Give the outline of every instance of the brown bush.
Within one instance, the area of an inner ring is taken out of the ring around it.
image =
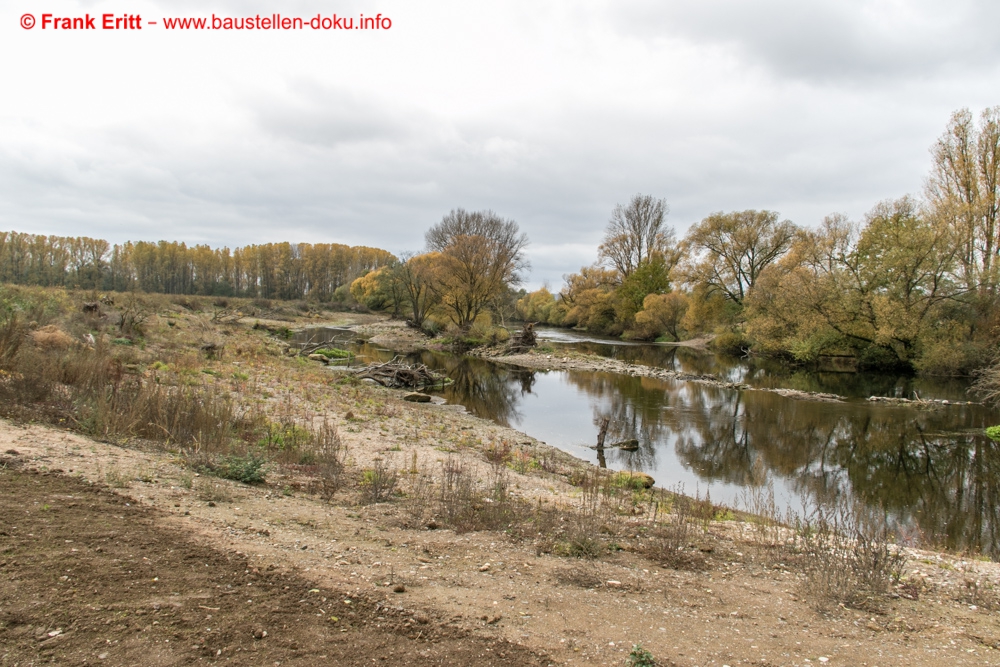
[[[47,350],[65,350],[73,346],[76,342],[74,338],[54,325],[47,325],[30,333],[30,337],[35,346]]]

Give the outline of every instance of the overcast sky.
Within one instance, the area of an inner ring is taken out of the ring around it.
[[[814,225],[832,211],[859,218],[880,199],[921,193],[929,165],[929,148],[956,109],[1000,105],[1000,4],[992,0],[777,0],[441,1],[210,0],[162,2],[0,1],[0,230],[103,237],[113,241],[162,239],[231,246],[274,241],[333,242],[379,246],[394,252],[422,249],[424,232],[452,208],[489,209],[517,221],[531,239],[529,286],[561,284],[561,276],[593,260],[612,207],[639,192],[667,198],[677,234],[715,210],[771,209],[801,225]],[[393,25],[382,31],[167,31],[163,18],[212,16],[386,15]],[[43,12],[66,17],[128,12],[159,22],[137,31],[57,31],[41,26]],[[24,13],[36,16],[34,29],[20,27]]]

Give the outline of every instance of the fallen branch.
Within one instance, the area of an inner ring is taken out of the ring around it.
[[[447,377],[432,371],[422,364],[409,365],[403,362],[401,357],[397,356],[390,361],[376,364],[371,364],[355,372],[356,376],[362,379],[370,379],[385,387],[396,388],[419,388],[443,385],[448,381]]]

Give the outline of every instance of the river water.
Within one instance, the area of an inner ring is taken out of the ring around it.
[[[932,409],[871,403],[864,399],[872,395],[968,401],[967,382],[885,374],[818,373],[730,358],[671,345],[625,343],[555,329],[538,332],[554,357],[572,350],[689,373],[708,374],[762,388],[780,387],[840,394],[849,399],[839,404],[789,398],[765,391],[728,389],[701,383],[635,377],[591,371],[535,371],[453,354],[422,351],[409,357],[449,376],[455,382],[436,394],[476,415],[512,427],[585,460],[602,463],[594,446],[602,419],[611,419],[607,443],[637,438],[638,451],[606,450],[603,463],[609,468],[648,471],[660,486],[711,497],[713,502],[746,509],[754,490],[772,489],[778,506],[803,514],[818,506],[848,500],[886,511],[887,519],[909,543],[1000,556],[1000,446],[982,435],[985,427],[1000,423],[1000,411],[977,405],[950,405]],[[392,351],[344,340],[363,360],[390,360]]]

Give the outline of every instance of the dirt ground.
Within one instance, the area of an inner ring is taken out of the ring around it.
[[[64,664],[167,665],[209,661],[252,665],[327,664],[496,665],[543,665],[548,663],[528,650],[497,639],[477,637],[440,619],[402,606],[398,600],[316,584],[274,563],[253,562],[244,553],[222,550],[192,536],[162,511],[140,505],[79,479],[48,472],[24,472],[16,464],[0,474],[0,511],[3,515],[0,602],[0,665]]]
[[[594,562],[545,554],[493,532],[459,533],[408,526],[399,503],[329,505],[294,488],[294,478],[275,475],[267,484],[253,487],[207,477],[194,477],[169,454],[121,448],[48,427],[0,423],[0,544],[0,665],[69,664],[160,665],[200,661],[241,664],[513,664],[622,665],[633,643],[643,643],[663,665],[1000,665],[1000,608],[964,599],[968,580],[997,585],[997,564],[915,552],[907,576],[915,599],[897,596],[872,612],[838,607],[819,612],[800,574],[782,565],[759,567],[747,546],[717,530],[704,570],[686,571],[664,568],[626,550]],[[434,411],[436,406],[406,404],[405,410]]]

